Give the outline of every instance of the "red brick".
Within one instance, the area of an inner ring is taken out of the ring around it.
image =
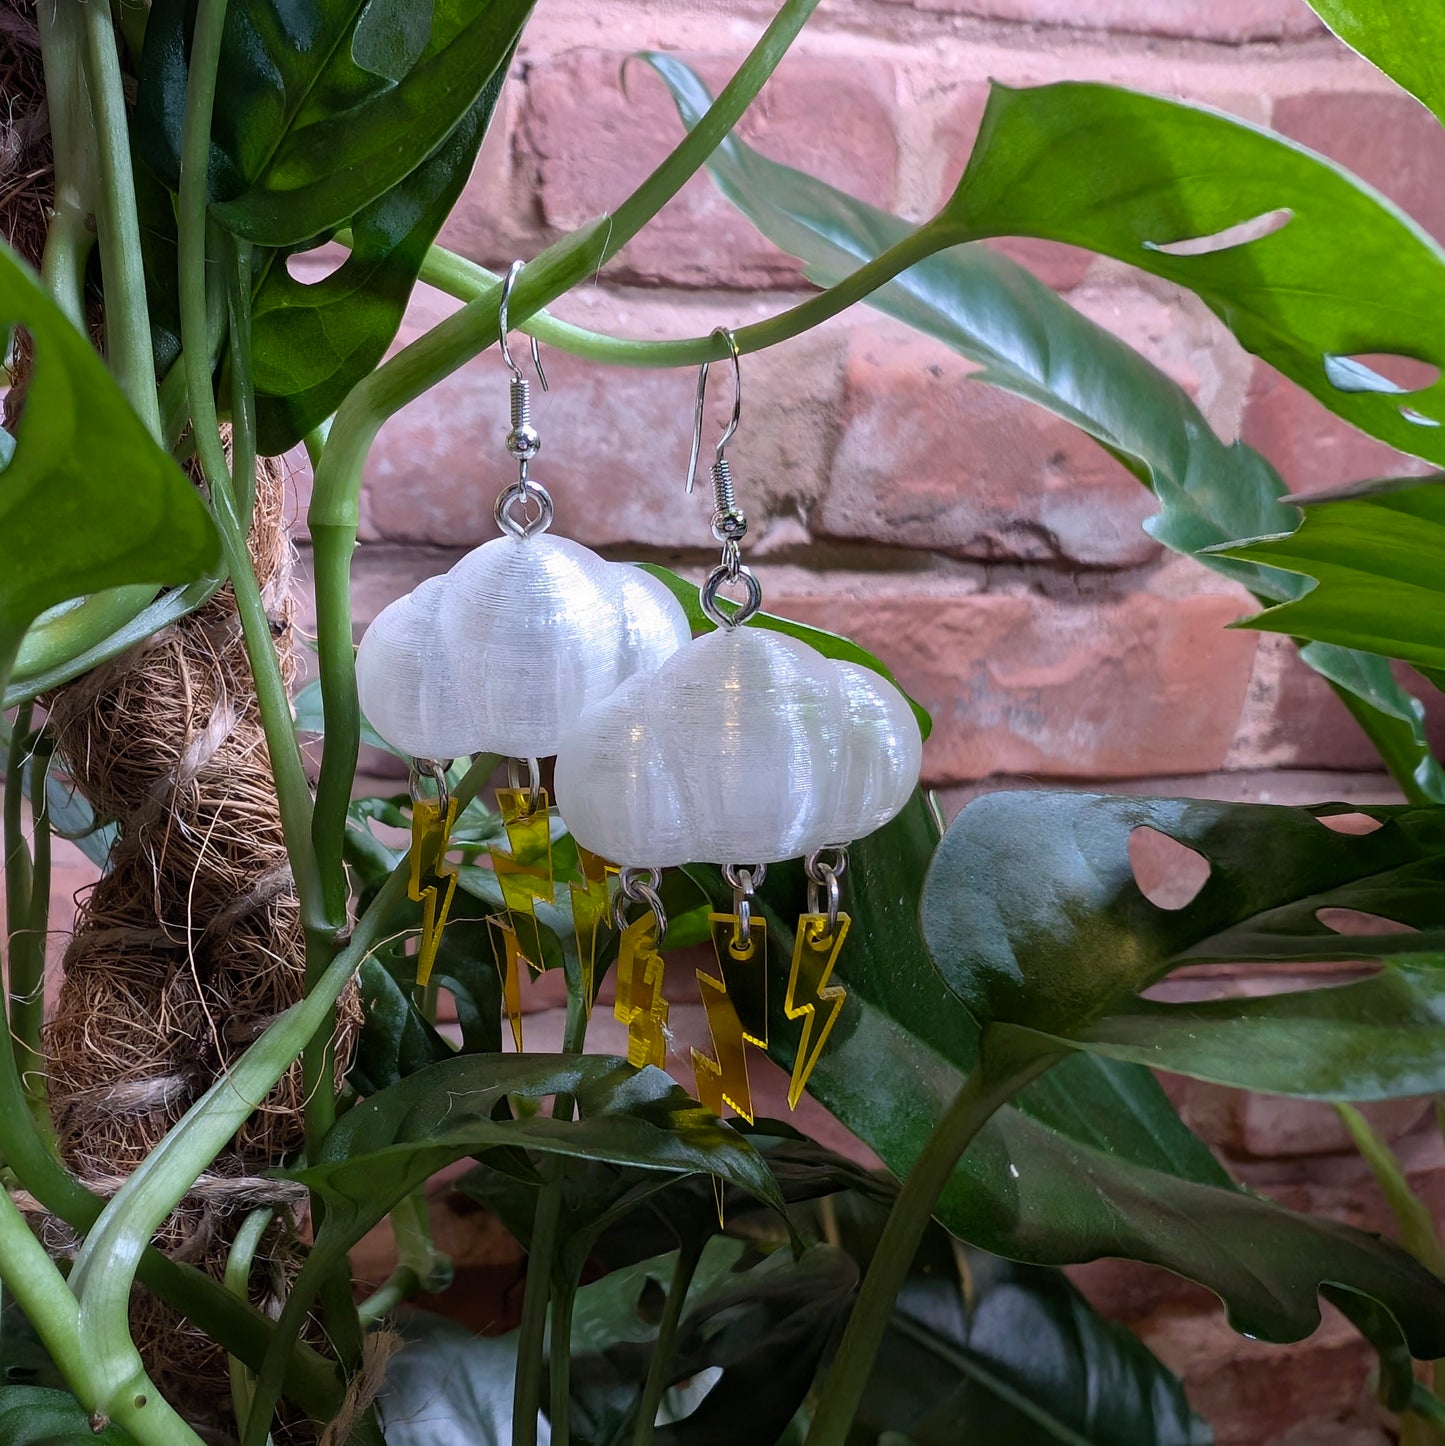
[[[684,492],[695,386],[694,370],[622,369],[547,351],[543,358],[552,390],[534,393],[534,419],[544,443],[532,473],[554,493],[557,531],[592,546],[712,549],[705,467],[693,497]],[[505,370],[494,351],[470,362],[395,417],[381,432],[367,462],[364,515],[368,536],[456,548],[477,545],[497,534],[491,511],[496,494],[516,473],[503,447],[509,403]],[[744,423],[729,451],[754,550],[804,537],[802,521],[824,488],[842,387],[842,333],[828,328],[743,359]],[[704,333],[710,324],[694,315],[633,306],[620,328],[634,335]],[[402,340],[445,313],[440,303],[422,296],[414,303]],[[730,382],[715,371],[709,397],[721,419]],[[710,419],[705,434],[710,444],[721,426]]]
[[[1323,27],[1300,0],[885,0],[885,4],[908,4],[917,9],[1050,26],[1104,30],[1189,39],[1203,39],[1235,44],[1248,41],[1289,39],[1316,33]]]
[[[1400,475],[1423,475],[1429,464],[1405,455],[1353,428],[1328,410],[1310,394],[1263,363],[1257,362],[1251,375],[1241,439],[1264,454],[1277,469],[1292,492],[1309,493],[1363,479]]]
[[[1140,526],[1157,508],[1149,491],[1085,434],[1035,405],[968,378],[974,366],[924,337],[863,332],[856,336],[846,382],[844,429],[815,531],[823,537],[873,540],[967,557],[1070,561],[1086,565],[1120,566],[1145,562],[1159,550]]]
[[[684,130],[663,84],[640,62],[628,67],[626,95],[620,77],[627,53],[578,50],[538,62],[529,72],[518,136],[521,173],[536,177],[536,203],[549,234],[568,230],[616,208],[681,139]],[[740,136],[769,156],[804,170],[880,206],[892,205],[898,159],[891,66],[881,61],[791,53],[740,125]],[[800,267],[766,243],[701,174],[695,178],[624,251],[607,273],[655,283],[742,287],[793,285],[801,279]],[[742,56],[684,56],[716,90],[731,76]]]
[[[1438,180],[1445,167],[1445,131],[1430,113],[1402,91],[1383,92],[1318,90],[1275,99],[1271,125],[1282,134],[1329,157],[1386,195],[1437,237],[1445,236],[1445,195]]]
[[[956,783],[1002,773],[1062,778],[1126,778],[1172,771],[1209,771],[1218,767],[1233,737],[1247,689],[1255,638],[1224,627],[1241,613],[1234,596],[1203,595],[1171,600],[1147,594],[1064,602],[1039,596],[968,593],[943,584],[911,593],[865,580],[852,595],[819,596],[781,586],[768,590],[767,607],[810,623],[844,632],[884,659],[910,693],[933,714],[934,734],[925,746],[925,778],[932,784]]]

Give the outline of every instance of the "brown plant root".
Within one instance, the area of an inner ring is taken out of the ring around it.
[[[46,1043],[52,1116],[64,1161],[92,1188],[110,1194],[267,1025],[304,992],[304,941],[253,684],[230,586],[203,608],[47,700],[57,760],[98,814],[120,824],[107,872],[81,905]],[[263,1174],[295,1157],[303,1144],[303,1089],[296,1064],[258,1108],[158,1233],[159,1246],[219,1277],[245,1214],[263,1203],[277,1212],[252,1274],[254,1303],[275,1313],[298,1266],[297,1234],[305,1193]],[[131,1312],[136,1341],[156,1384],[201,1425],[225,1439],[229,1394],[225,1353],[138,1287]],[[291,675],[291,550],[284,526],[284,486],[277,463],[261,463],[250,546],[284,671]],[[338,1056],[345,1061],[360,1011],[352,992],[339,1007]]]

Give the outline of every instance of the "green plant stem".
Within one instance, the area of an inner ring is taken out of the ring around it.
[[[563,1199],[561,1161],[547,1162],[544,1184],[539,1194],[529,1246],[522,1315],[519,1328],[513,1404],[513,1446],[536,1446],[546,1325],[550,1293],[552,1262],[556,1252]]]
[[[101,1430],[111,1422],[123,1427],[140,1446],[203,1446],[199,1438],[142,1375],[124,1383],[124,1389],[116,1395],[98,1369],[79,1325],[77,1305],[65,1281],[9,1196],[0,1190],[0,1259],[5,1262],[5,1282],[46,1346],[82,1406],[92,1411],[92,1429]]]
[[[400,1304],[423,1291],[434,1292],[445,1289],[452,1279],[451,1258],[436,1249],[431,1229],[426,1189],[422,1187],[405,1198],[391,1213],[389,1217],[396,1249],[397,1265],[384,1283],[357,1308],[363,1323],[369,1324],[385,1317]]]
[[[232,237],[232,257],[228,293],[228,312],[231,354],[230,370],[232,394],[232,478],[244,527],[249,532],[255,505],[257,456],[255,402],[251,347],[252,249],[250,242]]]
[[[555,1314],[572,1285],[557,1279],[556,1259],[559,1223],[565,1199],[565,1164],[561,1159],[547,1162],[535,1212],[524,1290],[523,1310],[518,1335],[518,1364],[514,1383],[513,1446],[535,1446],[549,1298]],[[562,1046],[564,1053],[582,1053],[590,1014],[579,988],[569,988]],[[553,1443],[560,1446],[567,1436],[567,1378],[570,1356],[563,1365],[560,1386],[554,1324],[551,1395],[554,1413],[551,1425]],[[576,1110],[574,1097],[560,1093],[553,1101],[553,1117],[571,1120]],[[570,1327],[571,1302],[561,1305]],[[560,1420],[555,1413],[559,1396],[562,1403]]]
[[[359,523],[359,498],[363,464],[380,427],[387,418],[496,340],[500,288],[495,286],[402,350],[355,387],[342,405],[316,475],[309,518],[313,547],[321,682],[328,734],[316,795],[314,830],[319,857],[339,862],[359,742],[359,723],[351,633],[349,571]],[[563,238],[525,267],[510,301],[510,316],[518,325],[609,260],[694,175],[741,117],[815,8],[818,0],[787,0],[705,116],[612,216]]]
[[[17,1065],[37,1129],[48,1142],[53,1138],[42,1038],[45,1008],[45,973],[52,861],[50,808],[47,780],[53,744],[44,732],[37,735],[31,751],[29,800],[32,825],[31,895],[25,934],[26,948],[18,957],[13,948],[9,958],[10,1028],[16,1047]]]
[[[11,1049],[28,1111],[38,1119],[33,1081],[44,1066],[40,1053],[39,1021],[33,1004],[38,994],[43,998],[43,934],[38,951],[31,931],[34,890],[37,886],[31,853],[24,833],[23,806],[25,798],[24,774],[32,741],[32,707],[27,704],[18,709],[10,732],[5,773],[3,817],[7,964],[7,1001]],[[38,1102],[43,1109],[43,1090]]]
[[[570,1373],[572,1322],[577,1282],[569,1280],[555,1286],[552,1295],[550,1329],[550,1408],[551,1446],[569,1446],[570,1430]]]
[[[653,1438],[658,1410],[667,1385],[675,1338],[688,1292],[702,1253],[703,1244],[700,1240],[688,1239],[680,1245],[651,1356],[632,1436],[632,1446],[649,1446]]]
[[[844,1446],[888,1325],[895,1301],[938,1200],[964,1151],[995,1112],[1031,1079],[1046,1069],[1059,1057],[1034,1055],[990,1065],[985,1054],[969,1075],[927,1139],[902,1184],[855,1303],[839,1350],[826,1376],[819,1404],[804,1446]]]
[[[84,291],[86,263],[95,241],[94,217],[97,207],[98,183],[95,168],[95,141],[83,71],[85,17],[79,4],[53,4],[34,7],[40,43],[53,156],[54,190],[53,210],[42,260],[42,278],[47,290],[81,333],[88,332]]]
[[[268,1206],[252,1211],[243,1222],[234,1239],[227,1259],[223,1283],[226,1290],[241,1300],[249,1298],[249,1278],[256,1251],[275,1214]],[[249,1417],[254,1388],[254,1380],[247,1366],[235,1357],[227,1355],[233,1407],[239,1431],[244,1432]]]
[[[100,172],[99,204],[96,215],[105,297],[105,338],[108,360],[122,391],[153,437],[160,440],[161,430],[127,119],[116,40],[108,5],[92,2],[76,5],[84,21],[84,64]]]

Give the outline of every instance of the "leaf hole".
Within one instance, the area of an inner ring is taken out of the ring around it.
[[[1146,249],[1177,256],[1198,256],[1225,251],[1260,240],[1280,230],[1293,219],[1293,212],[1287,208],[1280,208],[1239,222],[1210,235],[1182,239],[1165,243],[1144,242]]]
[[[1208,881],[1211,870],[1210,862],[1196,850],[1147,825],[1141,825],[1131,831],[1128,841],[1128,855],[1137,886],[1146,898],[1160,909],[1181,910],[1195,899]]]
[[[1400,414],[1404,420],[1416,425],[1432,428],[1437,428],[1442,425],[1439,420],[1429,417],[1410,407],[1402,405],[1399,409]]]
[[[1332,932],[1343,935],[1377,936],[1420,933],[1416,927],[1372,913],[1344,907],[1325,906],[1315,911],[1315,918]]]
[[[1336,390],[1349,394],[1376,393],[1397,395],[1422,391],[1434,385],[1441,376],[1441,367],[1418,358],[1395,353],[1365,353],[1346,355],[1325,353],[1322,359],[1326,378]]]
[[[1359,812],[1344,812],[1318,816],[1318,823],[1336,833],[1354,836],[1368,835],[1383,827],[1382,821],[1369,815]]]
[[[350,251],[338,243],[329,242],[312,249],[292,253],[285,258],[285,265],[289,276],[300,284],[310,286],[322,282],[340,270],[350,256]]]

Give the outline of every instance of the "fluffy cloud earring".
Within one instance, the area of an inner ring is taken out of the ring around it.
[[[655,669],[691,637],[684,610],[661,582],[629,565],[607,561],[575,541],[547,534],[554,514],[552,497],[529,472],[542,440],[532,422],[530,385],[508,349],[507,303],[523,263],[516,262],[505,279],[498,310],[501,354],[511,373],[507,451],[517,464],[518,477],[497,496],[493,514],[501,535],[468,553],[445,576],[429,578],[381,612],[360,641],[356,679],[362,709],[381,736],[414,759],[414,775],[441,777],[436,761],[489,752],[513,759],[511,786],[497,793],[509,846],[492,850],[506,913],[497,922],[505,944],[504,995],[520,1048],[518,960],[542,967],[534,902],[551,896],[549,803],[539,783],[538,760],[555,752],[565,730],[632,676]],[[418,796],[413,810],[413,860],[444,861],[450,818],[446,808]],[[423,934],[420,978],[424,980],[445,910]],[[414,896],[421,902],[427,888],[448,887],[424,867],[415,867]],[[544,391],[547,384],[534,338],[531,355]]]
[[[634,1063],[661,1063],[664,1010],[656,950],[666,924],[657,895],[660,868],[692,862],[719,863],[734,893],[733,911],[710,916],[718,973],[697,972],[714,1042],[714,1057],[694,1051],[698,1098],[717,1112],[725,1104],[752,1119],[745,1044],[767,1045],[767,930],[752,904],[768,864],[801,856],[807,860],[811,905],[799,923],[785,1002],[787,1015],[805,1021],[789,1098],[796,1103],[844,997],[828,980],[850,922],[839,906],[838,880],[846,865],[846,845],[892,819],[911,795],[921,767],[921,735],[908,702],[892,684],[866,668],[827,658],[798,639],[750,623],[761,606],[761,586],[740,555],[748,521],[738,506],[725,449],[740,419],[740,368],[732,333],[718,329],[732,353],[734,408],[711,467],[715,506],[711,529],[723,552],[701,588],[701,607],[716,627],[584,711],[559,745],[554,781],[560,810],[577,843],[621,866],[619,908],[629,899],[649,906],[624,932],[618,972],[618,1014],[628,1023]],[[708,370],[704,364],[699,378],[689,492],[696,467]],[[741,590],[741,601],[730,609],[719,599],[723,590]]]

